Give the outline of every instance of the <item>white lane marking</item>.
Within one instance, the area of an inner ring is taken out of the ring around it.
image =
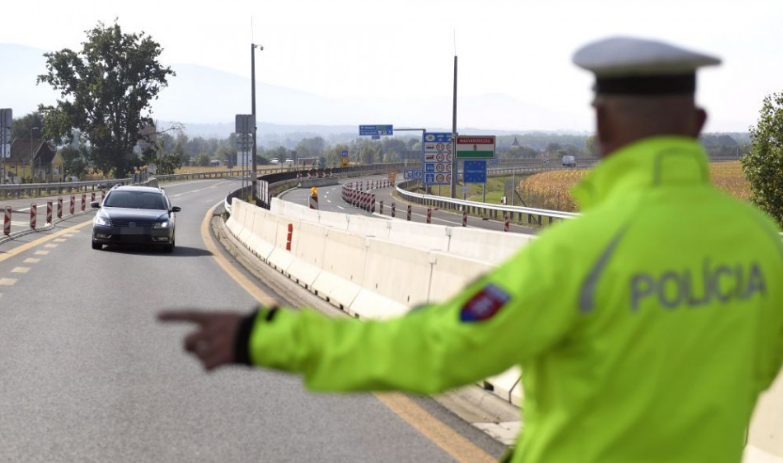
[[[30,269],[29,267],[16,267],[12,269],[12,273],[20,273],[25,274],[23,273],[28,273]]]
[[[55,248],[59,246],[58,244],[47,244],[43,247],[48,248]]]
[[[28,258],[24,260],[24,263],[36,263],[40,262],[40,259],[36,258]]]
[[[327,199],[327,202],[330,203],[333,201]]]
[[[54,242],[59,243],[66,242],[66,239],[58,238],[59,239],[55,239]]]
[[[0,286],[11,286],[15,285],[18,280],[13,278],[0,278]]]
[[[345,208],[341,206],[337,206],[339,209],[344,210]]]
[[[49,253],[49,251],[44,250],[40,250],[33,253],[36,255],[48,255]]]

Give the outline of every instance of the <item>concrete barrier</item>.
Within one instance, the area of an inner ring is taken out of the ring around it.
[[[390,224],[388,239],[399,244],[432,250],[448,251],[451,231],[449,227],[396,220],[392,220]]]
[[[304,222],[299,222],[295,231],[298,235],[296,249],[292,248],[292,253],[295,258],[291,263],[287,269],[289,275],[293,278],[301,285],[309,289],[313,284],[321,271],[329,229],[320,225]]]
[[[472,228],[452,227],[451,232],[451,237],[448,250],[449,253],[494,264],[500,263],[513,255],[523,247],[531,240],[535,239],[535,235],[530,235],[514,233],[508,233]]]
[[[365,272],[362,287],[367,290],[390,299],[404,306],[410,307],[427,303],[429,299],[429,287],[432,268],[429,251],[400,245],[389,241],[375,238],[368,238],[367,242]]]
[[[379,220],[375,218],[358,215],[352,215],[348,217],[348,226],[347,231],[364,236],[371,236],[383,239],[387,239],[389,235],[389,230],[390,222],[385,220]]]
[[[754,460],[776,462],[783,462],[783,374],[779,374],[775,382],[768,391],[762,394],[756,406],[749,431],[748,444],[756,448],[755,453],[763,452],[768,457],[766,461],[756,457]]]
[[[256,216],[253,223],[253,230],[246,244],[253,253],[266,262],[269,256],[274,249],[275,236],[276,230],[276,217],[265,210],[261,208],[255,208],[254,212]],[[272,238],[268,239],[264,236],[268,229],[272,231]]]
[[[493,269],[495,266],[491,264],[446,253],[440,252],[430,252],[430,260],[433,264],[430,282],[429,298],[428,302],[441,302],[447,300],[458,293],[468,284],[483,274]]]

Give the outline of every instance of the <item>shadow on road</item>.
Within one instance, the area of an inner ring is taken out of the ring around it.
[[[206,250],[198,248],[177,246],[172,253],[168,253],[162,248],[143,246],[139,246],[125,245],[121,246],[113,245],[108,245],[104,247],[103,252],[110,252],[122,254],[128,254],[145,255],[165,257],[193,257],[212,256],[213,254]]]

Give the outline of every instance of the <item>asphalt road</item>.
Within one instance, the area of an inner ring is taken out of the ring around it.
[[[183,207],[177,218],[177,248],[173,254],[150,250],[108,247],[101,251],[90,250],[90,214],[70,218],[46,232],[36,232],[0,245],[0,462],[204,462],[311,461],[328,462],[475,461],[497,456],[503,448],[478,430],[456,419],[431,399],[352,394],[313,394],[304,390],[298,377],[245,368],[229,368],[207,375],[181,351],[181,338],[189,330],[183,326],[163,326],[155,321],[155,313],[162,308],[250,309],[257,301],[233,275],[218,264],[219,258],[231,263],[231,257],[202,239],[202,225],[210,208],[239,186],[239,181],[209,180],[165,185],[173,205]],[[262,289],[268,286],[243,270],[234,270]],[[276,298],[289,301],[291,294],[276,294]]]
[[[342,183],[385,179],[381,175],[359,179],[342,180],[339,185],[319,187],[319,210],[335,212],[372,216],[372,214],[353,206],[342,200],[341,195]],[[376,194],[376,216],[381,214],[380,202],[383,201],[383,216],[391,218],[391,209],[393,202],[396,207],[395,220],[407,220],[407,203],[392,197],[393,187],[370,190]],[[446,211],[432,209],[432,224],[451,226],[462,226],[462,215]],[[487,220],[469,216],[467,226],[477,228],[499,231],[503,231],[504,223],[499,221]],[[307,205],[310,192],[309,188],[299,188],[287,192],[280,198],[297,204]],[[412,204],[411,222],[426,223],[427,207]],[[510,224],[510,232],[530,234],[535,234],[539,231],[534,228]]]

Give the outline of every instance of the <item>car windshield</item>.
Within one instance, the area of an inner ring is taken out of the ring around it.
[[[154,192],[132,191],[114,191],[109,194],[104,203],[105,207],[129,208],[144,209],[155,209],[159,210],[166,209],[163,197],[160,193]]]

